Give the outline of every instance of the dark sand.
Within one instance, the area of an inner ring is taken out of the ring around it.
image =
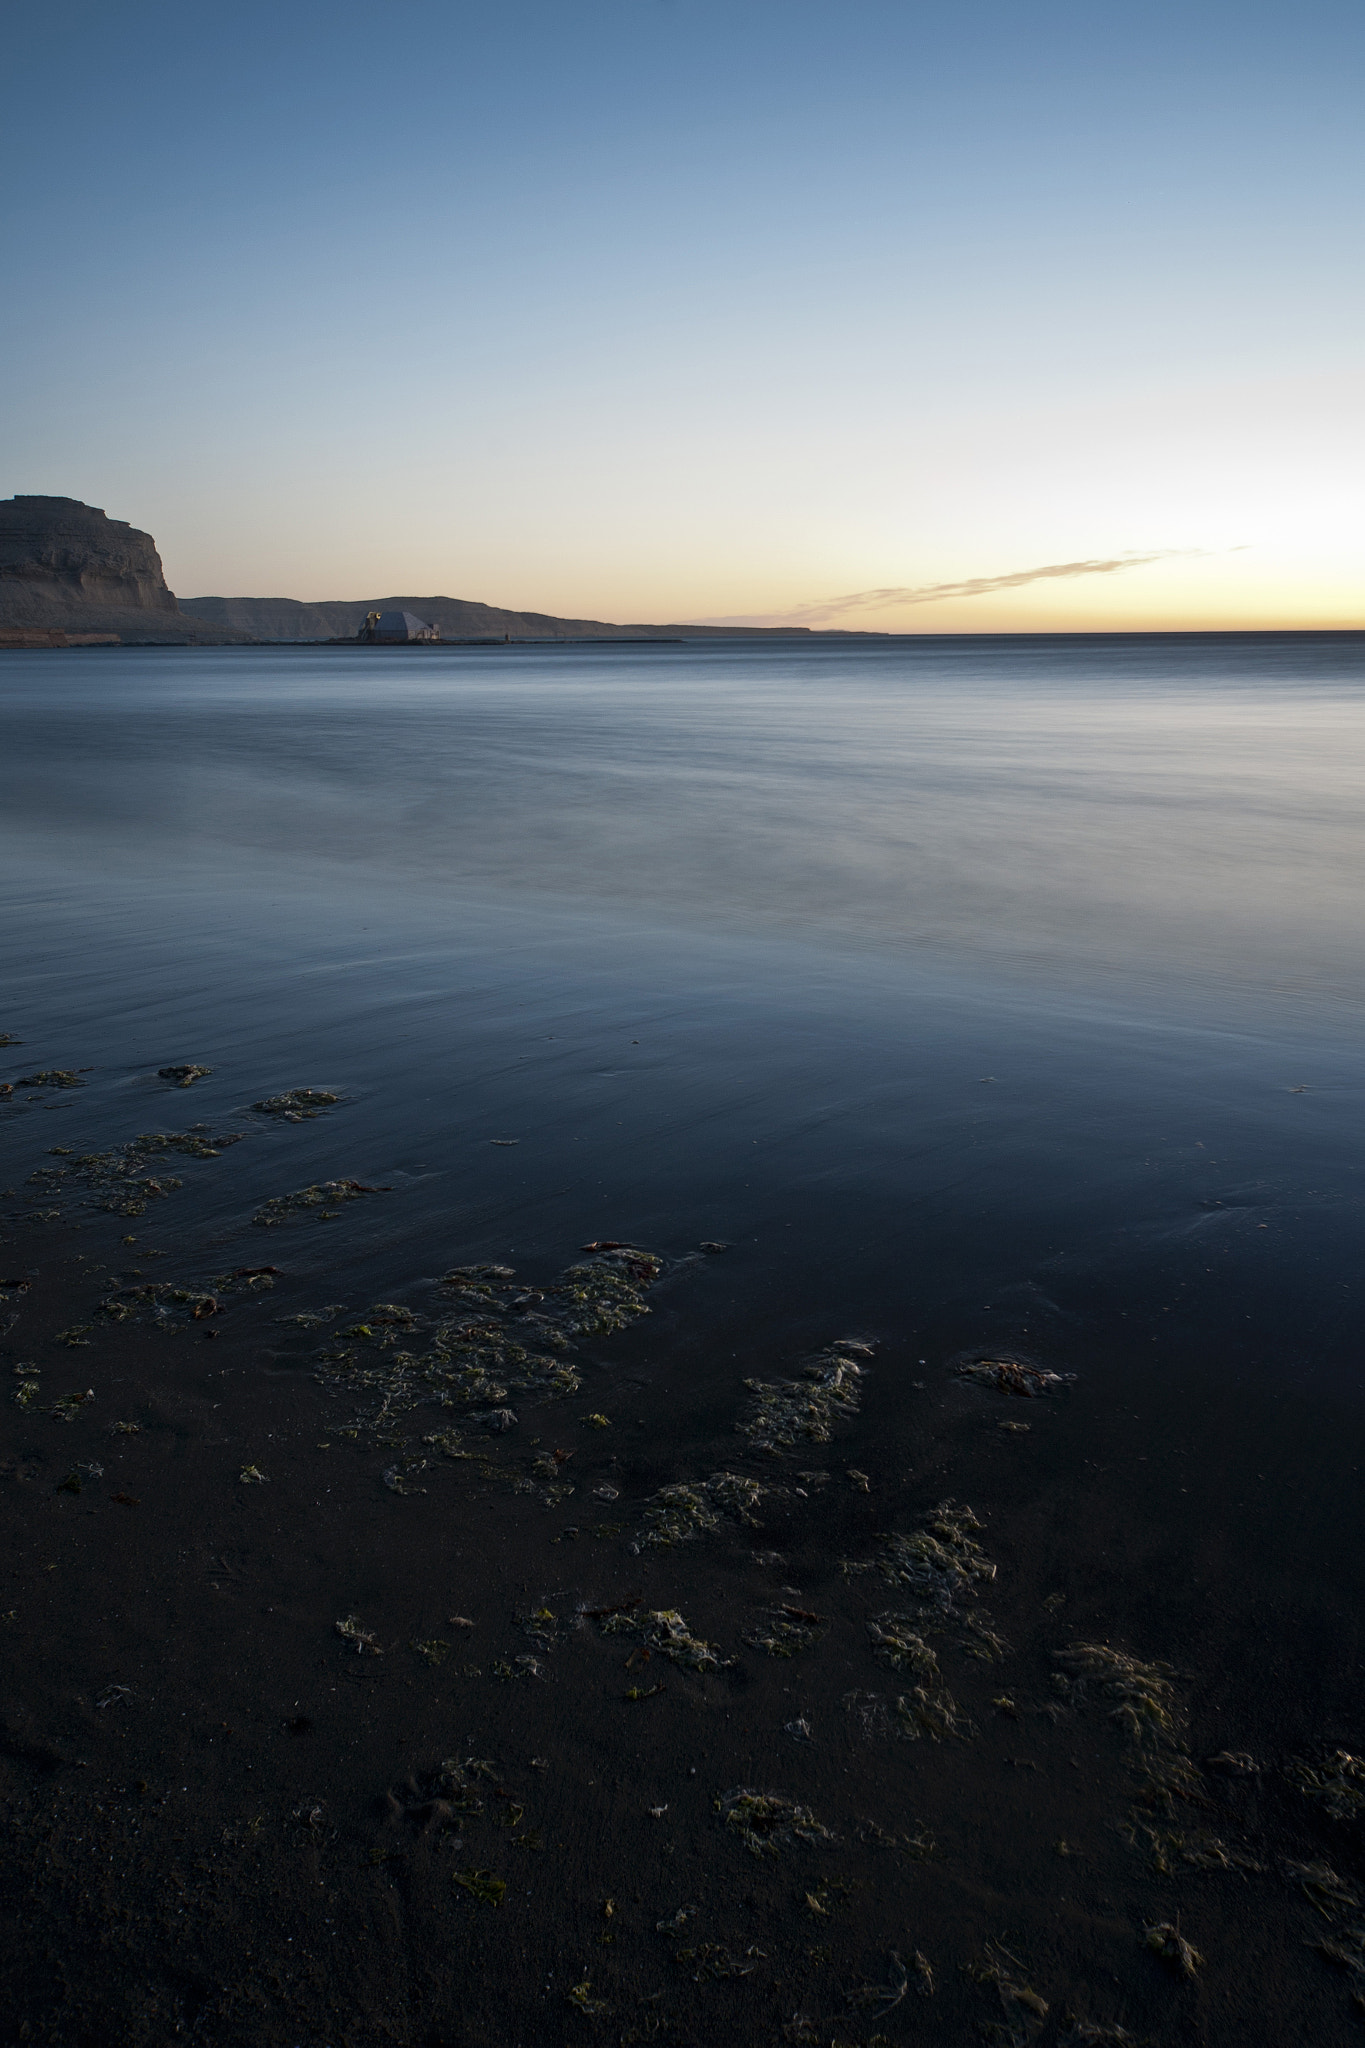
[[[1348,1737],[1358,1704],[1356,1429],[1294,1423],[1264,1396],[1189,1396],[1167,1314],[1195,1269],[1152,1275],[1156,1299],[1006,1307],[994,1349],[1077,1377],[1049,1398],[1015,1399],[954,1377],[963,1331],[841,1321],[809,1333],[812,1348],[849,1334],[875,1342],[859,1414],[776,1460],[735,1433],[747,1377],[788,1378],[800,1364],[745,1311],[745,1246],[718,1257],[671,1245],[645,1321],[580,1345],[583,1389],[474,1444],[478,1462],[431,1461],[400,1497],[380,1477],[397,1454],[339,1434],[354,1404],[323,1392],[312,1365],[327,1336],[277,1319],[348,1295],[344,1256],[324,1291],[288,1274],[313,1220],[239,1235],[237,1254],[281,1267],[276,1287],[170,1333],[93,1313],[119,1276],[190,1279],[237,1260],[193,1251],[169,1201],[152,1217],[10,1223],[3,1256],[13,1323],[4,1358],[41,1367],[41,1404],[1,1408],[6,1597],[3,1715],[5,2038],[55,2042],[456,2043],[1077,2040],[1343,2042],[1356,2037],[1352,1973],[1314,1949],[1358,1923],[1350,1906],[1316,1907],[1283,1863],[1326,1863],[1358,1890],[1359,1825],[1332,1820],[1292,1782],[1295,1758],[1320,1759]],[[904,1740],[893,1708],[914,1682],[873,1659],[866,1619],[916,1605],[875,1575],[839,1573],[948,1496],[974,1508],[996,1576],[970,1605],[1009,1645],[995,1664],[962,1654],[953,1627],[930,1637],[969,1734]],[[1193,1761],[1184,1794],[1155,1804],[1110,1700],[1057,1691],[1055,1653],[1074,1641],[1108,1643],[1173,1667],[1171,1749]],[[661,1485],[721,1469],[791,1489],[745,1526],[633,1555],[643,1502]],[[629,1601],[674,1610],[731,1663],[710,1674],[639,1656],[589,1612]],[[740,1787],[802,1801],[831,1835],[759,1857],[725,1826],[716,1802]],[[829,1620],[819,1645],[779,1660],[741,1641],[764,1612],[785,1603]],[[1143,1948],[1144,1926],[1174,1923],[1206,1960],[1192,1980]],[[513,1490],[546,1451],[562,1451],[563,1500]],[[734,1393],[721,1407],[694,1398],[729,1354]],[[1290,1516],[1267,1511],[1264,1457],[1270,1443]],[[359,1656],[334,1625],[354,1614],[383,1651]],[[484,1763],[463,1791],[437,1782],[443,1761]],[[41,1407],[90,1387],[96,1396],[67,1424]],[[453,1418],[428,1408],[404,1419],[408,1442]],[[493,1904],[457,1881],[482,1872],[507,1887]],[[1249,1753],[1252,1774],[1203,1767],[1222,1751]],[[390,1295],[419,1309],[434,1299],[430,1278]],[[435,1638],[453,1645],[438,1667],[410,1646]],[[84,1463],[104,1466],[72,1493],[60,1483]],[[87,1348],[56,1334],[92,1322]]]

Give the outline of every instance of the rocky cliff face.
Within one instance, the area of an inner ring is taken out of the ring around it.
[[[161,561],[151,536],[76,500],[61,497],[19,496],[0,504],[0,599],[7,607],[68,609],[74,606],[121,607],[175,613],[179,608],[165,581]]]
[[[65,497],[27,495],[0,502],[0,639],[12,644],[25,637],[37,645],[52,634],[82,638],[111,636],[135,644],[239,641],[252,636],[183,614],[165,581],[161,561],[152,537],[123,521],[109,519],[104,511]]]

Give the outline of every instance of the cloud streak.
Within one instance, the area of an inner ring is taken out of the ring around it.
[[[892,586],[852,593],[802,605],[787,613],[711,621],[717,624],[781,624],[813,626],[847,618],[850,614],[988,595],[998,591],[1015,589],[1041,581],[1113,574],[1179,556],[1204,553],[1198,549],[1169,548],[1142,553],[1132,552],[1114,558],[1090,558],[1073,562],[1044,565],[998,575],[917,586]]]

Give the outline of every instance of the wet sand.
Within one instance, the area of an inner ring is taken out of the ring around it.
[[[994,1304],[990,1352],[1076,1378],[1035,1399],[1002,1394],[957,1372],[984,1351],[977,1330],[844,1314],[800,1343],[746,1305],[746,1250],[664,1244],[646,1318],[573,1347],[583,1386],[567,1398],[519,1403],[516,1427],[481,1432],[458,1407],[414,1409],[382,1441],[343,1434],[357,1407],[315,1377],[342,1317],[308,1330],[279,1320],[348,1296],[344,1256],[317,1285],[314,1217],[238,1239],[275,1282],[167,1330],[101,1318],[97,1304],[152,1278],[184,1284],[238,1258],[187,1243],[168,1201],[152,1219],[75,1212],[6,1230],[7,1356],[39,1367],[40,1398],[3,1407],[3,1512],[9,1579],[3,1736],[6,2004],[24,2040],[296,2043],[785,2040],[1342,2040],[1354,2039],[1353,1972],[1315,1949],[1358,1924],[1359,1823],[1332,1819],[1295,1773],[1349,1745],[1358,1709],[1358,1432],[1353,1415],[1307,1417],[1279,1390],[1204,1366],[1193,1389],[1168,1311],[1197,1284],[1185,1254],[1133,1292]],[[754,1412],[744,1380],[799,1383],[803,1354],[849,1336],[864,1344],[857,1412],[835,1416],[829,1440],[762,1455],[734,1425]],[[945,1613],[867,1567],[947,1499],[974,1510],[987,1576]],[[747,1523],[635,1551],[661,1487],[723,1470],[771,1488]],[[1170,1731],[1135,1743],[1101,1683],[1064,1684],[1078,1642],[1162,1664]],[[958,1726],[937,1740],[902,1709],[918,1678],[878,1660],[868,1621],[902,1614],[935,1656]],[[649,1615],[676,1610],[721,1666],[698,1671],[641,1648]],[[798,1803],[811,1825],[784,1843],[780,1808],[751,1846],[724,1815],[743,1790]],[[793,1615],[819,1617],[811,1646],[777,1657],[745,1641]],[[1147,1927],[1174,1926],[1204,1959],[1192,1978],[1143,1946]],[[398,1307],[447,1314],[452,1291],[421,1275],[388,1291]],[[1288,1866],[1329,1864],[1341,1886],[1327,1901]],[[455,1420],[466,1459],[419,1442]],[[92,1388],[69,1422],[45,1411]],[[373,1648],[337,1633],[353,1617]],[[407,1493],[384,1482],[407,1459]]]

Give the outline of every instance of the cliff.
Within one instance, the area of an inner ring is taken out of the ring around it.
[[[125,521],[109,519],[104,511],[69,498],[31,495],[0,501],[0,637],[31,636],[38,645],[45,636],[65,634],[73,638],[115,635],[121,640],[142,644],[171,644],[244,639],[252,636],[203,622],[183,612],[167,586],[154,539]]]

